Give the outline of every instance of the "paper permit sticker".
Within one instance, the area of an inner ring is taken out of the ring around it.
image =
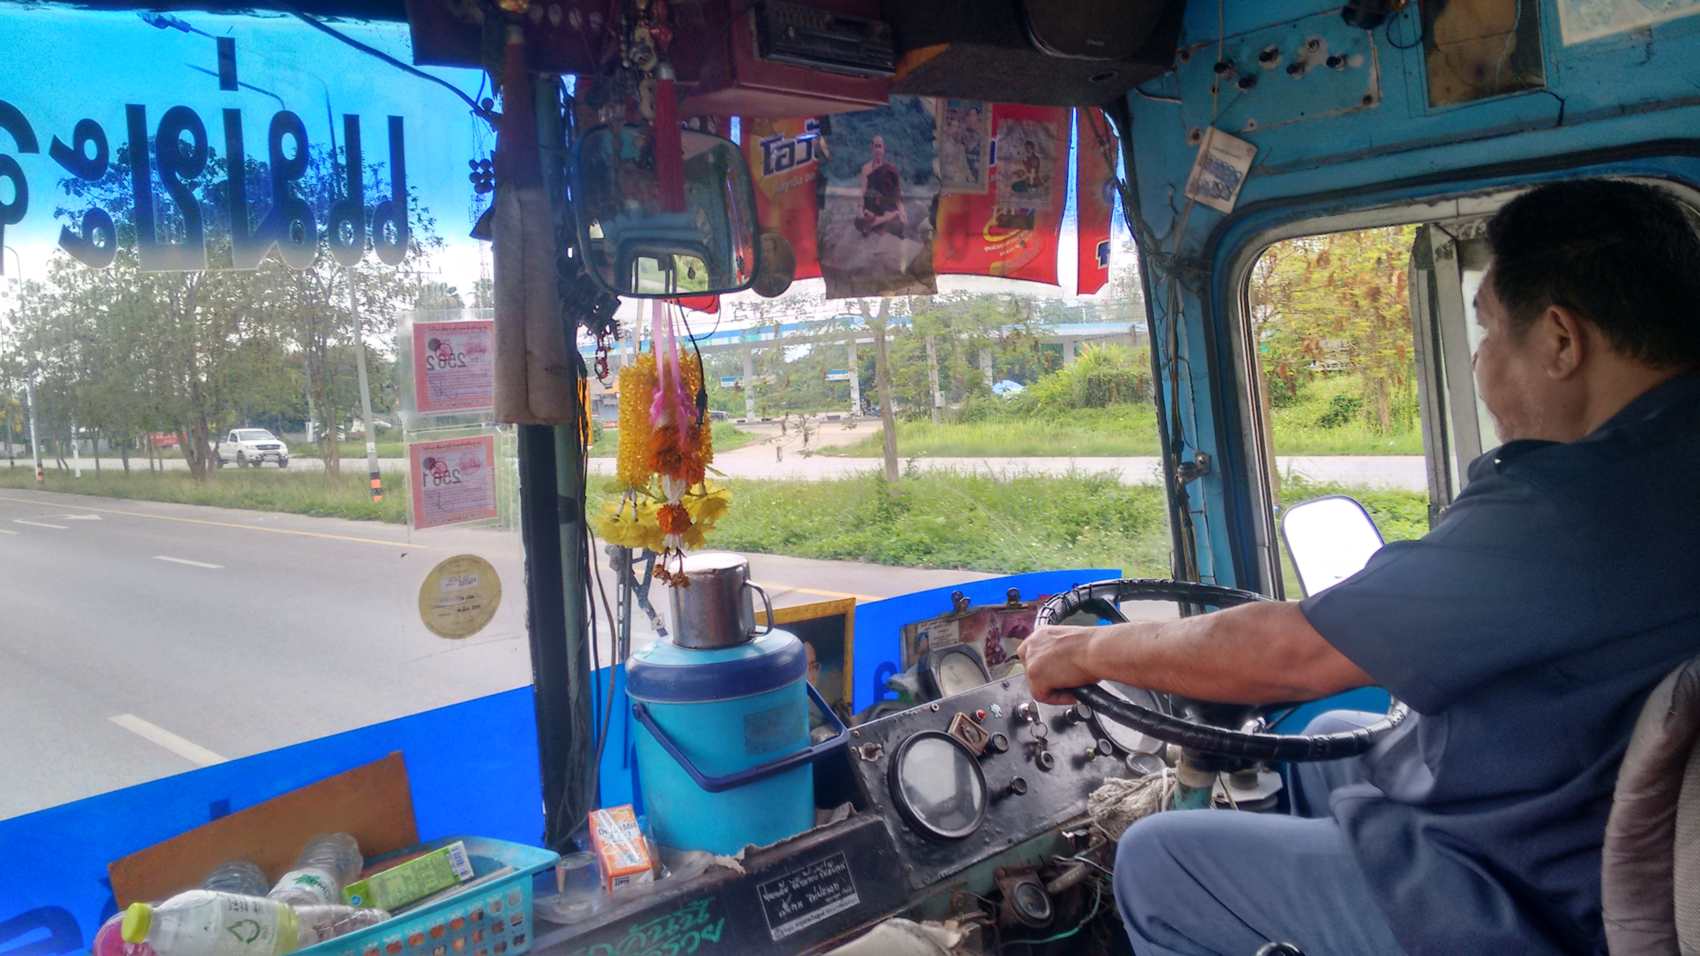
[[[413,443],[408,445],[412,526],[419,529],[497,518],[494,436],[484,435]]]
[[[1257,150],[1253,144],[1212,127],[1204,136],[1185,188],[1185,196],[1225,213],[1231,212],[1237,202],[1237,198],[1252,165]]]
[[[500,605],[502,594],[498,573],[488,561],[476,555],[464,554],[448,558],[436,565],[426,576],[420,588],[418,599],[419,614],[427,629],[440,637],[458,639],[469,637],[489,624]]]
[[[412,358],[416,411],[423,415],[489,409],[494,407],[493,323],[480,321],[460,322],[423,322],[412,325]]]

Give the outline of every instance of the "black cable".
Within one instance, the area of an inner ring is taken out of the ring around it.
[[[1392,37],[1392,26],[1405,17],[1392,17],[1387,23],[1387,46],[1396,49],[1418,49],[1428,37],[1428,27],[1423,20],[1423,12],[1414,5],[1405,9],[1410,10],[1416,17],[1416,38],[1408,44],[1397,43]]]
[[[473,114],[488,121],[492,119],[492,114],[458,88],[444,79],[425,72],[396,58],[389,54],[343,33],[297,10],[290,10],[294,16],[308,25],[360,51],[376,58],[402,71],[442,86],[468,105]]]

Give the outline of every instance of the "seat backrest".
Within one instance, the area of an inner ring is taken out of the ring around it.
[[[1605,836],[1602,860],[1602,908],[1609,951],[1616,956],[1700,954],[1700,658],[1695,658],[1672,672],[1653,689],[1639,716],[1618,776]]]

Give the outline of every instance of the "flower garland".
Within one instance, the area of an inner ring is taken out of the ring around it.
[[[730,495],[724,488],[711,488],[705,480],[713,455],[711,423],[698,412],[695,401],[703,386],[703,369],[698,355],[682,355],[671,318],[657,301],[652,316],[652,351],[619,371],[619,436],[616,480],[621,498],[606,506],[595,530],[609,543],[635,549],[647,549],[662,555],[657,577],[675,586],[689,586],[681,565],[686,550],[701,547],[718,519],[729,509]]]

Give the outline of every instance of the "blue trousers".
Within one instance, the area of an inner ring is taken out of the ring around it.
[[[1361,761],[1354,759],[1296,765],[1291,796],[1295,815],[1203,810],[1158,813],[1133,824],[1118,844],[1114,881],[1117,903],[1135,953],[1141,956],[1253,956],[1267,941],[1293,942],[1309,956],[1374,956],[1401,952],[1385,918],[1365,886],[1361,871],[1328,807],[1329,792],[1362,776]],[[1317,717],[1305,732],[1324,733],[1366,725],[1380,715],[1336,710]]]

